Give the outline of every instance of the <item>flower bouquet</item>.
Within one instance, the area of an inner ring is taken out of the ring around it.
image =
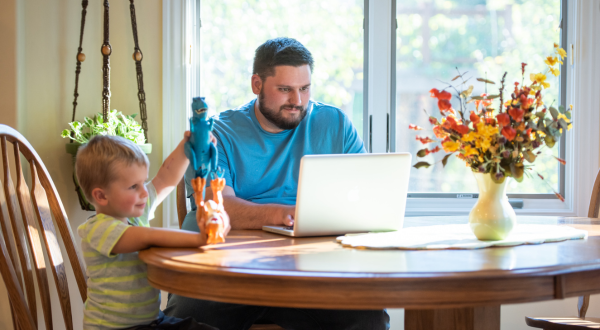
[[[429,116],[429,121],[433,126],[435,138],[418,136],[415,138],[423,144],[440,143],[441,146],[425,148],[418,151],[417,157],[423,157],[443,150],[447,153],[441,160],[443,167],[453,153],[467,164],[475,174],[480,191],[479,200],[470,214],[471,227],[479,239],[501,239],[507,236],[515,223],[515,215],[505,195],[505,179],[510,176],[520,183],[529,174],[536,159],[541,153],[540,149],[545,147],[552,148],[564,132],[572,128],[571,117],[572,105],[567,109],[561,107],[547,106],[542,99],[543,90],[551,85],[546,80],[549,73],[557,76],[561,73],[556,66],[566,57],[566,52],[554,43],[554,52],[544,60],[548,66],[545,73],[530,73],[529,78],[530,82],[525,83],[525,63],[521,64],[522,80],[514,83],[514,89],[505,102],[504,97],[506,72],[502,77],[498,94],[490,95],[471,96],[473,89],[472,85],[461,91],[457,89],[469,82],[460,73],[451,81],[461,80],[457,87],[450,85],[442,90],[434,89],[430,91],[432,97],[437,99],[441,117]],[[453,95],[448,90],[454,90],[461,109],[453,109],[451,102]],[[420,161],[413,166],[417,169],[432,166],[429,162]],[[495,82],[482,78],[476,79],[486,85],[495,85]],[[500,225],[479,226],[479,222],[499,223],[506,222]],[[411,124],[408,129],[422,130],[421,127]],[[563,202],[563,197],[555,191],[555,195]],[[473,110],[467,110],[471,103],[475,104]],[[490,199],[496,206],[481,199]],[[563,166],[566,161],[556,158]],[[544,179],[538,172],[539,178]],[[480,227],[479,234],[476,227]]]

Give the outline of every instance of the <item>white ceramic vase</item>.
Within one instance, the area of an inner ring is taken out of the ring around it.
[[[501,183],[497,183],[492,180],[491,174],[487,173],[473,173],[477,181],[479,189],[479,197],[475,205],[469,215],[469,223],[472,231],[479,240],[500,240],[506,238],[516,225],[516,215],[506,196],[506,187],[509,179],[507,178]]]

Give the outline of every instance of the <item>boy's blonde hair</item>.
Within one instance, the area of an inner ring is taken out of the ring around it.
[[[149,160],[140,147],[133,142],[122,137],[106,135],[99,135],[91,138],[88,143],[81,146],[77,153],[75,168],[77,178],[82,189],[89,202],[94,202],[91,192],[96,188],[105,188],[116,179],[116,172],[114,166],[120,164],[125,166],[129,166],[133,164],[149,166]]]

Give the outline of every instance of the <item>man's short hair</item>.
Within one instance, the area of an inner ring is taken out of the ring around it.
[[[304,65],[309,65],[311,72],[313,71],[314,62],[311,53],[299,42],[292,38],[283,37],[268,40],[257,48],[255,54],[253,68],[253,74],[258,74],[263,81],[270,76],[274,76],[276,66],[283,65],[298,67]]]
[[[77,152],[75,168],[77,179],[88,201],[94,202],[91,192],[96,188],[104,188],[117,178],[115,165],[130,166],[134,164],[149,167],[149,161],[147,157],[138,145],[131,141],[121,137],[106,135],[99,135],[91,138],[88,143],[81,146]]]

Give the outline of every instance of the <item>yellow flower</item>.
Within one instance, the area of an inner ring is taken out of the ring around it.
[[[555,65],[558,61],[558,58],[556,57],[548,56],[546,60],[544,62],[551,67]]]
[[[465,147],[465,156],[478,155],[478,152],[476,148],[472,148],[472,147],[468,145],[466,146]]]
[[[460,144],[459,142],[447,141],[442,144],[444,151],[449,152],[453,152],[457,150],[460,146]]]
[[[567,127],[567,130],[570,130],[572,128],[572,124],[570,122]]]
[[[561,58],[562,59],[567,56],[567,54],[565,50],[561,48],[558,48],[557,51],[557,53]]]
[[[563,114],[559,114],[557,118],[558,120],[563,119],[566,123],[570,123],[570,120]]]
[[[560,70],[552,67],[549,68],[549,69],[554,76],[559,76],[560,74]]]
[[[545,81],[547,77],[543,74],[542,73],[534,74],[533,73],[529,75],[532,82],[537,82],[545,88],[551,87],[550,86],[550,84],[546,82]]]
[[[532,88],[529,93],[529,95],[535,95],[537,93],[536,89]],[[535,87],[540,87],[538,86],[532,86]]]
[[[464,142],[470,142],[476,139],[479,135],[480,134],[474,131],[472,131],[462,136],[461,140]]]
[[[540,131],[536,131],[537,135],[541,138],[545,137],[546,135],[544,132]]]
[[[560,46],[556,43],[554,43],[554,48],[558,48]]]
[[[571,112],[573,109],[573,105],[571,103],[570,108]]]
[[[485,152],[490,148],[491,144],[491,138],[486,138],[482,139],[478,139],[476,142],[476,147],[480,149],[484,152]]]
[[[482,122],[477,123],[477,130],[479,134],[486,138],[489,137],[496,135],[498,132],[498,127],[494,127],[492,126],[486,125]]]

